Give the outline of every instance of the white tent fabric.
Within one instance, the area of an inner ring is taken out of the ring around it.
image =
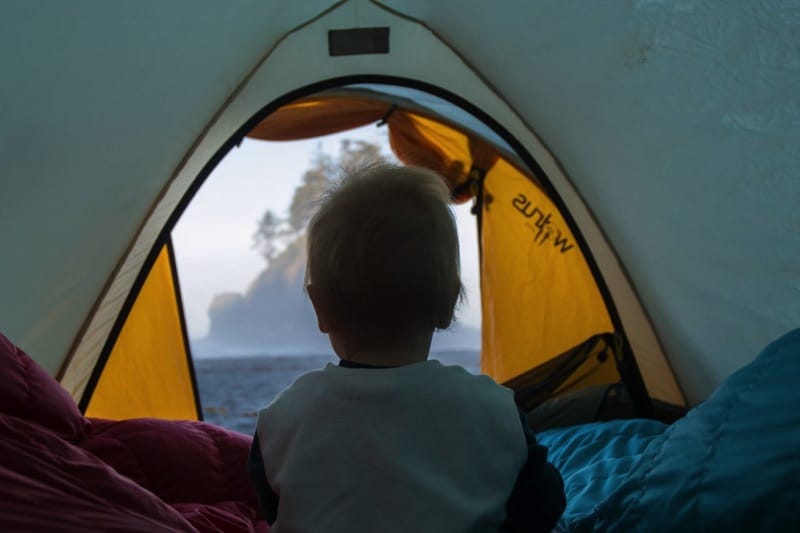
[[[490,115],[535,157],[560,193],[583,232],[597,224],[614,250],[593,250],[614,292],[614,276],[638,295],[656,331],[644,330],[633,348],[657,345],[656,335],[691,403],[698,403],[725,377],[749,360],[766,342],[800,323],[800,46],[800,7],[790,0],[768,2],[724,1],[491,2],[367,1],[178,1],[151,4],[78,0],[71,3],[11,1],[0,4],[0,250],[0,329],[79,394],[146,254],[189,186],[221,146],[258,110],[308,85],[346,76],[386,75],[427,83],[454,93]],[[389,55],[328,56],[327,30],[389,25],[391,46]],[[617,301],[619,307],[639,305],[632,294]],[[626,331],[635,336],[636,324],[626,323]]]

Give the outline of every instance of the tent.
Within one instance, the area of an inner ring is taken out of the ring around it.
[[[2,84],[0,88],[0,247],[5,253],[0,269],[0,330],[38,360],[86,410],[112,417],[153,416],[188,419],[199,415],[169,237],[173,225],[215,164],[244,136],[308,136],[325,112],[348,128],[347,120],[387,122],[396,147],[426,147],[404,155],[445,173],[460,200],[475,199],[481,222],[484,369],[502,382],[545,364],[592,334],[614,333],[620,341],[599,379],[625,379],[644,403],[694,406],[768,341],[800,323],[800,149],[800,51],[796,37],[800,16],[796,3],[644,1],[574,2],[457,2],[343,0],[134,3],[81,0],[68,3],[13,1],[0,5]]]

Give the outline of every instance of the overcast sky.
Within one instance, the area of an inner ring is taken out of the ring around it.
[[[381,144],[388,155],[389,151],[385,129],[369,126],[360,129],[307,141],[285,142],[266,142],[247,139],[227,155],[205,182],[183,215],[172,234],[188,329],[190,338],[201,338],[207,334],[209,323],[207,311],[214,295],[224,292],[243,292],[267,264],[252,245],[257,222],[265,210],[270,209],[282,216],[287,212],[294,190],[308,166],[313,152],[319,143],[326,153],[337,156],[341,139],[361,139]],[[476,224],[467,204],[455,208],[461,242],[462,278],[467,291],[467,300],[459,315],[460,321],[468,325],[480,327],[480,304]]]

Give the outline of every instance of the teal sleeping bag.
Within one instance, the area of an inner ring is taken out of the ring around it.
[[[567,508],[558,525],[560,531],[660,532],[665,531],[800,531],[800,332],[798,328],[767,346],[755,360],[729,377],[706,401],[669,426],[653,421],[638,420],[597,423],[543,432],[538,435],[539,441],[550,449],[550,459],[561,471],[566,484]]]

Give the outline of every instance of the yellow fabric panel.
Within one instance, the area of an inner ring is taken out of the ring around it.
[[[451,189],[464,182],[468,177],[472,164],[468,137],[456,130],[433,120],[406,111],[397,111],[388,120],[390,134],[389,139],[393,151],[403,163],[428,168],[445,177],[450,183]]]
[[[595,334],[614,331],[607,309],[582,253],[566,223],[553,202],[532,182],[502,158],[488,174],[484,184],[481,257],[483,322],[482,370],[500,382],[510,379],[558,355]],[[598,377],[602,380],[616,381],[604,370]]]
[[[339,96],[315,96],[287,104],[269,115],[248,133],[248,137],[272,141],[284,141],[313,138],[363,126],[379,121],[391,108],[390,104],[376,99],[362,98],[354,96],[345,97]]]
[[[472,158],[469,149],[469,140],[466,135],[435,120],[429,119],[413,113],[403,113],[408,116],[414,124],[416,130],[426,144],[430,144],[435,146],[444,154],[445,154],[451,163],[458,162],[465,166],[464,173],[466,176],[472,163]]]
[[[197,411],[192,381],[177,303],[168,250],[165,245],[154,264],[122,329],[86,410],[87,416],[115,419],[125,419],[139,417],[154,417],[170,419],[197,419]]]

